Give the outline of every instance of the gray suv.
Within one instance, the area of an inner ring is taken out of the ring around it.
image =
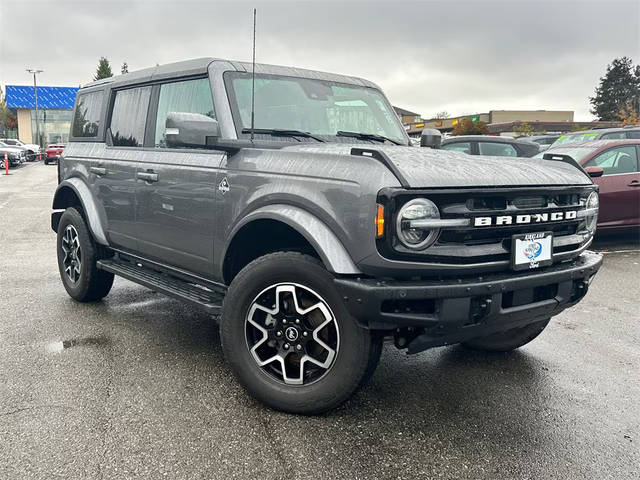
[[[568,156],[545,160],[477,156],[472,163],[461,153],[413,147],[386,97],[374,83],[358,78],[278,66],[252,64],[207,58],[167,65],[94,82],[79,89],[68,144],[59,162],[59,182],[53,202],[52,227],[57,233],[57,256],[61,279],[69,295],[80,302],[98,301],[109,293],[116,275],[202,308],[219,320],[223,351],[236,376],[249,393],[273,408],[310,415],[339,406],[374,373],[385,338],[412,355],[432,347],[460,343],[475,349],[506,351],[525,345],[543,331],[552,316],[581,301],[601,263],[601,255],[588,251],[597,223],[598,192],[588,176]]]

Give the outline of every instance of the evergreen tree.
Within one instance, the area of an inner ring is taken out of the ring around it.
[[[98,63],[98,68],[97,66],[96,74],[94,77],[94,81],[106,78],[112,77],[113,75],[109,61],[105,57],[101,57]]]
[[[124,62],[121,67],[121,73],[124,74],[125,74],[129,73],[128,66],[127,62]]]
[[[595,95],[589,99],[592,106],[591,113],[597,116],[599,120],[607,121],[618,120],[622,109],[629,105],[637,112],[640,107],[640,66],[634,67],[630,58],[627,57],[615,58],[612,63],[608,65],[605,75],[600,78],[600,82],[595,91]]]

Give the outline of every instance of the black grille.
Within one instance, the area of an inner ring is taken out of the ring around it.
[[[535,223],[524,223],[495,226],[474,226],[474,218],[479,217],[492,217],[507,216],[514,218],[519,215],[551,214],[557,212],[582,211],[586,198],[594,187],[555,187],[539,188],[438,190],[415,192],[400,191],[394,192],[385,201],[392,208],[386,211],[397,212],[403,204],[413,198],[422,197],[432,200],[438,206],[442,219],[469,219],[469,226],[442,229],[436,243],[424,251],[416,252],[406,248],[399,243],[393,234],[378,242],[378,248],[385,257],[457,265],[488,263],[493,262],[508,267],[510,259],[512,238],[514,234],[551,231],[554,236],[554,254],[562,253],[564,258],[574,252],[578,253],[588,238],[584,229],[584,222],[581,218]],[[391,217],[391,224],[395,223],[395,217]]]

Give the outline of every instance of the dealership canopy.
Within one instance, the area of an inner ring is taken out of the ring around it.
[[[38,100],[38,108],[43,109],[73,109],[78,87],[59,87],[37,86]],[[35,98],[33,86],[29,86],[7,85],[5,94],[7,107],[12,108],[18,108],[31,109],[35,108]]]

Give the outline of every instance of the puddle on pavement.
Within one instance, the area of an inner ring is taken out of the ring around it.
[[[45,348],[48,353],[59,353],[65,350],[73,347],[92,346],[100,347],[101,346],[105,346],[110,344],[110,338],[99,336],[97,337],[92,337],[76,338],[60,341],[53,341],[48,343]]]

